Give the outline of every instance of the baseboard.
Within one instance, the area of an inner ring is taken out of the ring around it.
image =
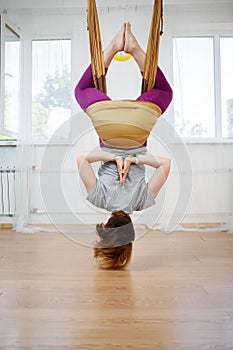
[[[7,223],[1,223],[0,225],[0,229],[13,229],[13,224]]]
[[[39,214],[35,213],[29,216],[28,224],[37,226],[50,225],[58,226],[63,225],[95,225],[100,222],[106,222],[109,216],[109,213],[102,212],[100,213],[79,213],[75,215],[67,213],[54,213],[50,214],[40,213]],[[182,222],[175,225],[175,220],[173,226],[175,231],[180,230],[217,230],[233,232],[233,217],[232,213],[212,213],[208,214],[186,214]],[[133,222],[137,225],[143,225],[149,229],[160,230],[166,231],[166,223],[169,222],[170,217],[165,215],[160,217],[159,221],[151,226],[148,223],[147,217],[143,213],[137,214],[137,213],[132,216]],[[5,217],[7,218],[0,217],[0,229],[12,229],[15,218],[11,217]]]

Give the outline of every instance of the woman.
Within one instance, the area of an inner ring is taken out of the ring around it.
[[[87,199],[93,204],[98,207],[103,208],[111,212],[111,216],[107,223],[98,225],[96,228],[99,239],[94,250],[94,257],[97,264],[103,268],[122,267],[126,267],[130,261],[132,250],[132,245],[135,235],[130,216],[134,211],[142,210],[155,204],[154,200],[167,178],[170,170],[170,160],[166,158],[153,156],[146,153],[146,143],[141,147],[128,150],[108,148],[100,141],[101,150],[89,152],[79,152],[77,160],[80,176],[87,190],[88,194]],[[133,56],[142,72],[143,72],[145,59],[145,53],[140,46],[131,31],[131,24],[125,23],[110,44],[104,52],[104,60],[106,71],[116,53],[123,50]],[[90,65],[75,88],[75,97],[83,110],[95,102],[110,100],[108,96],[95,88],[92,76],[91,67]],[[157,104],[161,109],[163,113],[166,110],[172,99],[172,90],[166,79],[160,69],[158,68],[154,89],[146,92],[137,98],[137,100],[148,101]],[[147,183],[145,179],[145,164],[156,169]],[[103,162],[98,172],[98,181],[92,168],[91,164],[99,161]]]

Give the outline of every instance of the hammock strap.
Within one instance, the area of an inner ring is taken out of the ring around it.
[[[90,50],[92,69],[93,80],[96,88],[106,94],[106,82],[105,73],[104,60],[102,50],[99,22],[95,0],[88,0],[88,16],[87,14],[88,22],[89,39],[90,45]]]
[[[163,31],[163,11],[162,0],[154,0],[153,12],[151,24],[149,37],[148,39],[146,56],[142,84],[142,93],[143,93],[154,88],[156,77],[157,72],[158,60],[160,37]],[[96,88],[106,94],[106,82],[104,62],[100,32],[100,29],[96,4],[95,0],[88,0],[88,12],[87,16],[88,22],[89,40],[93,79]]]
[[[154,5],[149,37],[147,47],[146,56],[144,68],[142,84],[142,93],[143,93],[154,88],[156,78],[158,62],[160,36],[163,32],[163,11],[162,0],[154,0]]]

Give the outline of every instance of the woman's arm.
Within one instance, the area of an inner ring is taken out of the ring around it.
[[[152,175],[148,182],[148,186],[151,190],[155,198],[157,196],[160,190],[166,181],[168,177],[170,170],[170,166],[171,162],[170,159],[163,157],[155,156],[147,154],[145,155],[139,155],[135,157],[129,157],[125,158],[124,164],[124,168],[123,181],[124,182],[129,170],[131,163],[147,165],[152,167],[156,169]]]
[[[155,198],[166,181],[170,172],[170,167],[171,163],[170,159],[162,157],[154,157],[155,159],[154,163],[152,160],[151,164],[147,164],[153,166],[153,164],[157,163],[158,161],[159,165],[159,167],[155,166],[156,169],[152,175],[148,182],[148,186],[151,190]]]
[[[78,154],[77,159],[77,163],[80,176],[87,190],[88,193],[95,184],[97,180],[91,164],[96,162],[101,161],[107,162],[112,161],[116,162],[117,165],[120,178],[120,183],[122,184],[123,175],[122,171],[123,165],[123,160],[121,157],[117,156],[110,152],[100,151],[93,151],[89,152],[85,151],[80,151]]]
[[[112,152],[98,151],[93,151],[89,152],[85,151],[78,152],[77,163],[80,175],[88,193],[95,184],[97,180],[91,164],[100,161],[106,162],[111,161],[116,162],[120,179],[120,184],[124,184],[126,178],[129,170],[132,163],[139,164],[147,165],[152,167],[156,169],[151,177],[148,182],[149,187],[153,193],[154,197],[157,196],[161,188],[165,183],[170,171],[170,159],[162,157],[150,155],[139,155],[135,157],[128,157],[123,160],[123,158],[119,156],[115,156]]]

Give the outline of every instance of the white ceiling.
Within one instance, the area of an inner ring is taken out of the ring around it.
[[[28,9],[32,8],[36,9],[57,8],[57,9],[62,8],[85,8],[87,5],[87,0],[26,0],[0,0],[0,9]],[[137,6],[135,5],[142,6],[147,6],[153,4],[153,0],[96,0],[97,6],[100,7],[118,7]],[[211,5],[228,3],[232,4],[233,0],[163,0],[164,5],[174,5],[181,4],[185,5],[198,4],[202,5],[207,4]]]

